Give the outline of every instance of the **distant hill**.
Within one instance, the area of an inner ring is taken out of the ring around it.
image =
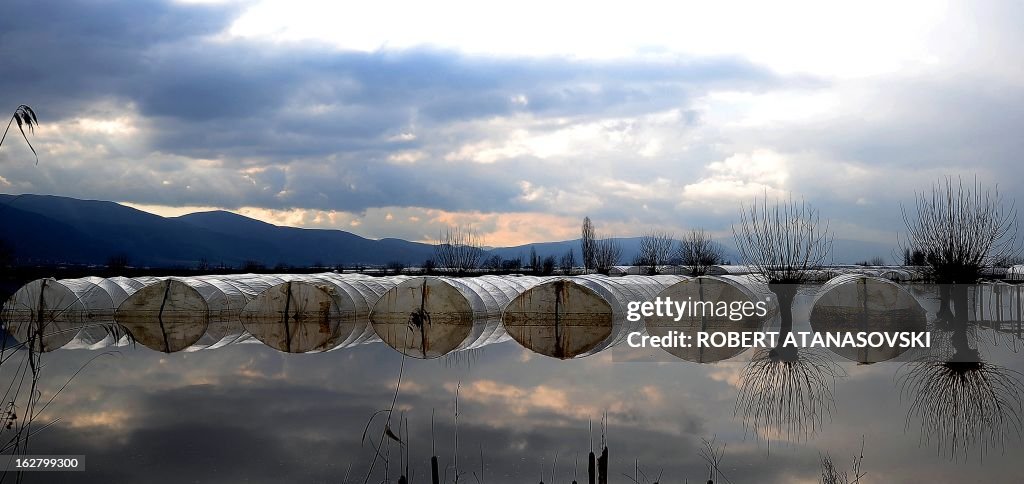
[[[833,240],[831,263],[838,264],[851,264],[881,256],[887,263],[899,263],[894,257],[894,246],[879,243],[840,239]],[[504,258],[513,258],[521,256],[524,260],[528,259],[531,248],[536,248],[539,257],[550,255],[560,257],[565,254],[571,249],[575,251],[576,258],[580,261],[580,239],[575,239],[567,241],[538,243],[512,247],[491,249],[491,253],[500,255]],[[624,265],[630,264],[639,252],[640,237],[630,237],[628,238],[616,238],[623,248],[623,255],[620,263]],[[725,259],[734,264],[741,264],[741,258],[732,238],[721,238],[714,240],[721,245]]]
[[[396,259],[408,263],[420,263],[434,253],[430,245],[393,239],[376,241],[338,230],[317,230],[275,226],[232,213],[219,211],[191,214],[180,217],[166,218],[111,202],[84,200],[51,196],[25,195],[20,196],[0,195],[0,219],[4,221],[0,234],[14,250],[17,261],[22,264],[61,263],[104,264],[113,256],[125,255],[132,265],[157,267],[194,266],[202,259],[213,265],[239,266],[247,261],[253,261],[269,266],[284,264],[302,266],[317,264],[385,264]]]
[[[295,266],[328,265],[384,265],[395,260],[408,265],[418,265],[434,255],[432,245],[391,238],[374,240],[339,230],[307,229],[277,226],[225,211],[200,212],[177,217],[163,217],[111,202],[36,195],[0,195],[0,236],[13,250],[17,262],[23,265],[46,264],[105,264],[112,256],[125,256],[131,265],[155,267],[193,267],[202,259],[214,266],[222,264],[236,267],[250,260],[271,267],[280,263]],[[572,249],[580,260],[579,239],[489,249],[486,257],[496,254],[506,259],[522,257],[525,263],[534,247],[540,257],[553,256],[560,257]],[[834,242],[834,262],[851,263],[876,256],[892,259],[892,247],[880,244],[843,240]],[[638,252],[640,237],[617,239],[623,247],[622,264],[628,264]],[[721,240],[728,258],[735,263],[739,261],[730,239]]]
[[[535,249],[539,257],[553,256],[560,257],[567,254],[569,250],[573,250],[577,261],[581,264],[581,251],[579,239],[556,242],[546,242],[503,248],[491,248],[491,254],[497,254],[506,259],[522,257],[524,261],[528,260],[531,249]],[[622,257],[620,263],[624,265],[629,265],[640,251],[640,243],[641,237],[626,237],[622,238],[614,238],[622,248]],[[734,250],[727,244],[723,244],[723,251],[727,260],[737,263],[739,259]]]

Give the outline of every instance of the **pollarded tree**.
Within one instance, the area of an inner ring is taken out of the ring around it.
[[[804,282],[810,270],[824,264],[831,248],[831,238],[827,223],[822,224],[818,212],[805,202],[780,201],[769,203],[766,193],[763,198],[744,208],[738,226],[733,226],[734,238],[742,259],[756,277],[767,284],[778,300],[781,323],[779,338],[780,344],[775,348],[757,350],[743,372],[735,410],[748,428],[767,437],[772,434],[783,435],[792,440],[806,439],[819,431],[834,407],[834,388],[836,379],[842,375],[842,369],[827,356],[818,355],[813,349],[801,349],[781,344],[793,328],[792,307],[798,284]]]
[[[488,271],[498,272],[503,269],[504,260],[499,254],[495,254],[483,261],[482,268]]]
[[[724,258],[721,246],[712,240],[709,234],[702,229],[693,229],[680,241],[677,251],[677,256],[684,267],[694,276],[706,275],[710,267],[722,263]]]
[[[798,285],[806,280],[810,270],[819,267],[825,263],[831,249],[832,237],[826,220],[823,226],[819,213],[804,201],[797,202],[793,200],[769,202],[766,193],[761,200],[757,200],[748,207],[743,208],[739,225],[733,225],[734,240],[744,263],[749,267],[752,273],[768,286],[778,299],[781,319],[781,333],[786,334],[792,330],[792,305]]]
[[[609,238],[605,239],[595,240],[594,263],[593,268],[599,273],[607,275],[613,266],[617,265],[621,259],[622,255],[622,248],[618,241],[614,239]]]
[[[967,322],[967,285],[980,279],[982,269],[992,265],[999,260],[1012,258],[1015,253],[1015,242],[1017,230],[1016,213],[1012,203],[1003,200],[997,187],[988,188],[976,181],[966,186],[962,179],[948,177],[936,182],[929,191],[915,194],[915,213],[908,213],[906,207],[902,210],[908,233],[903,245],[920,250],[927,254],[926,267],[933,279],[940,284],[940,319],[947,321],[955,318],[958,326],[964,327]],[[959,346],[966,347],[966,341],[959,341]],[[953,312],[949,310],[949,302],[953,302]],[[958,338],[962,335],[963,331],[958,331]]]
[[[557,264],[555,256],[550,255],[543,258],[540,262],[540,275],[547,276],[553,274]]]
[[[637,257],[636,264],[645,267],[648,274],[653,275],[657,273],[658,267],[667,264],[671,254],[674,243],[674,235],[668,232],[657,230],[651,230],[643,235],[640,240],[639,247],[639,252]]]
[[[981,275],[982,269],[992,265],[997,261],[1011,258],[1016,252],[1015,244],[1017,229],[1016,213],[1012,202],[1004,201],[996,186],[988,188],[976,181],[966,186],[961,178],[954,179],[947,177],[932,186],[930,192],[916,193],[915,213],[910,213],[903,207],[903,216],[909,233],[903,245],[930,255],[926,260],[938,283],[957,284],[974,283]]]
[[[1012,202],[1002,199],[997,186],[985,187],[976,180],[966,185],[961,178],[947,178],[935,182],[930,191],[916,194],[915,213],[903,212],[908,234],[905,246],[919,248],[926,254],[927,269],[940,285],[940,310],[938,316],[945,324],[953,354],[946,358],[929,356],[915,363],[902,380],[904,393],[911,395],[909,417],[921,419],[922,440],[936,442],[940,450],[948,449],[952,457],[962,452],[965,457],[971,446],[979,446],[982,455],[990,448],[1002,448],[1007,437],[1015,432],[1019,435],[1024,427],[1021,420],[1022,398],[1020,373],[984,360],[983,355],[969,343],[970,311],[967,286],[979,280],[984,268],[1014,258],[1017,229],[1016,213]],[[953,311],[948,310],[952,300]]]
[[[477,269],[483,257],[482,245],[479,237],[474,230],[455,226],[446,228],[440,232],[438,243],[434,246],[435,260],[438,267],[446,272],[459,273],[465,273]]]

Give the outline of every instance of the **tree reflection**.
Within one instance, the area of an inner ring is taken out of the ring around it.
[[[908,364],[902,369],[897,378],[902,398],[909,401],[907,424],[908,429],[914,420],[920,420],[921,443],[936,445],[938,453],[948,451],[951,458],[961,455],[965,458],[972,447],[977,447],[982,457],[989,449],[1003,449],[1007,438],[1015,434],[1020,437],[1022,428],[1022,375],[1017,371],[985,361],[976,348],[970,347],[968,337],[974,326],[967,321],[965,308],[956,295],[959,291],[953,288],[955,314],[950,329],[941,335],[952,349],[952,355],[947,357],[931,354]]]
[[[842,369],[826,355],[808,349],[784,348],[758,349],[741,374],[741,382],[734,414],[741,416],[746,429],[769,440],[773,434],[791,441],[807,440],[822,428],[826,416],[830,417],[835,407],[834,390],[837,378],[845,375]]]
[[[1016,433],[1019,437],[1021,429],[1021,412],[1020,372],[982,361],[944,361],[938,358],[907,365],[908,370],[899,376],[902,398],[909,397],[908,428],[913,420],[920,420],[921,442],[927,444],[935,444],[939,453],[949,450],[950,458],[962,453],[965,458],[970,448],[977,446],[981,455],[991,448],[1003,449],[1007,438]]]

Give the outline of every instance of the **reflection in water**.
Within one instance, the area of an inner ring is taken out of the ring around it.
[[[808,439],[821,429],[826,415],[830,417],[835,407],[834,391],[837,378],[845,375],[842,369],[827,355],[808,349],[775,348],[757,350],[752,359],[743,370],[734,414],[741,416],[745,427],[750,431],[769,440],[773,434],[790,441],[800,441]]]
[[[909,400],[907,427],[915,419],[920,420],[921,443],[934,443],[941,454],[947,449],[951,458],[961,454],[966,457],[971,447],[977,447],[981,455],[991,448],[1003,449],[1008,436],[1021,433],[1021,373],[1004,367],[981,361],[945,361],[936,357],[928,360],[909,364],[898,379],[903,397]]]
[[[665,467],[664,482],[708,475],[699,439],[716,435],[729,446],[726,473],[732,482],[787,482],[816,478],[821,452],[854,456],[866,434],[870,472],[890,482],[959,482],[979,476],[993,482],[1012,482],[1013,456],[995,456],[982,462],[958,463],[931,455],[936,451],[962,456],[970,448],[988,449],[1014,445],[1013,433],[1020,432],[1021,362],[1017,355],[996,352],[972,335],[986,327],[980,322],[934,321],[937,302],[919,299],[930,310],[933,344],[944,345],[938,356],[906,363],[898,376],[899,393],[891,382],[898,365],[837,366],[828,350],[760,350],[744,368],[730,364],[614,364],[610,354],[566,361],[540,357],[512,342],[494,344],[480,350],[454,352],[434,363],[406,357],[380,343],[315,355],[289,355],[258,344],[240,344],[208,352],[164,354],[142,349],[123,349],[124,359],[102,358],[63,392],[46,414],[62,418],[33,439],[33,453],[90,453],[95,470],[85,478],[93,482],[136,482],[159,471],[166,474],[162,481],[265,482],[363,480],[379,447],[391,465],[377,464],[371,480],[398,479],[399,468],[423,482],[429,480],[431,455],[440,457],[440,473],[451,482],[456,455],[462,480],[472,480],[477,469],[488,483],[521,482],[536,478],[537,460],[545,461],[545,482],[572,482],[572,456],[579,450],[579,477],[586,476],[587,421],[608,410],[614,445],[606,466],[613,482],[639,468],[653,478]],[[47,354],[47,396],[96,352],[60,351]],[[404,360],[405,373],[391,422],[381,413],[370,429],[373,444],[359,445],[368,418],[380,409],[391,409]],[[744,433],[793,443],[765,460],[763,446],[740,442]],[[795,332],[807,326],[813,297],[797,297],[793,310]],[[459,390],[458,445],[454,446],[454,401]],[[846,367],[853,376],[837,384]],[[894,413],[900,396],[908,406]],[[557,474],[551,462],[559,454]]]
[[[908,429],[914,419],[920,420],[920,439],[922,443],[934,444],[940,454],[948,450],[950,457],[967,456],[972,447],[976,447],[981,457],[990,449],[1004,449],[1007,438],[1013,435],[1020,436],[1022,428],[1022,387],[1024,383],[1019,372],[984,360],[978,348],[970,347],[971,336],[977,331],[978,322],[969,320],[969,314],[976,313],[974,305],[969,304],[968,287],[964,285],[944,286],[940,287],[940,310],[935,327],[940,334],[937,339],[945,342],[952,351],[948,357],[938,356],[935,352],[907,365],[897,376],[902,398],[909,400],[907,423]],[[947,311],[951,301],[954,311]]]
[[[892,332],[925,332],[927,321],[925,310],[906,288],[884,278],[853,274],[837,276],[821,286],[813,303],[809,319],[812,330],[821,333],[851,333],[879,331]],[[859,347],[828,348],[833,352],[848,359],[861,363],[875,363],[899,357],[909,349],[896,346],[875,347],[863,346]]]

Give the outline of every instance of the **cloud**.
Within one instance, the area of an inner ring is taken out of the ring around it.
[[[784,157],[769,150],[762,149],[747,153],[738,153],[723,160],[708,164],[706,168],[707,175],[694,183],[686,185],[683,189],[684,203],[714,204],[718,203],[748,201],[765,194],[775,197],[785,194],[786,184],[789,177],[789,168]]]
[[[494,245],[571,233],[579,216],[587,215],[629,236],[652,226],[728,230],[741,202],[765,191],[808,198],[829,217],[845,221],[848,232],[892,240],[901,223],[893,209],[937,175],[976,172],[983,181],[1001,181],[1013,197],[1024,181],[1014,168],[1024,147],[1016,133],[1024,97],[1024,73],[1014,70],[1019,34],[1006,19],[1020,17],[1017,7],[997,5],[890,11],[867,43],[838,35],[843,26],[796,24],[785,14],[808,6],[787,5],[759,13],[789,26],[786,35],[756,37],[767,25],[728,24],[720,33],[689,16],[672,20],[673,30],[640,45],[631,43],[667,26],[648,14],[643,29],[627,28],[605,40],[631,46],[601,55],[567,55],[562,44],[542,52],[527,46],[472,49],[472,35],[429,43],[418,26],[404,38],[394,25],[374,26],[379,9],[363,7],[349,11],[345,21],[366,17],[361,29],[305,29],[266,30],[286,18],[317,23],[319,16],[262,2],[188,3],[138,2],[16,2],[5,3],[0,19],[7,74],[0,81],[0,105],[33,104],[44,122],[33,139],[40,151],[41,165],[26,164],[27,148],[10,139],[0,151],[4,191],[45,193],[167,207],[196,206],[305,215],[278,218],[290,224],[361,227],[367,237],[419,236],[436,230],[397,213],[396,209],[454,214],[509,229],[492,233]],[[722,41],[710,51],[679,40],[697,33]],[[404,41],[351,43],[359,31],[369,40],[381,34]],[[962,44],[942,39],[986,25]],[[684,7],[716,19],[730,9]],[[376,211],[396,213],[391,224],[372,223]],[[776,47],[797,42],[806,49],[773,55]],[[568,224],[560,229],[522,222],[530,215],[543,222]],[[866,7],[841,17],[879,19]],[[916,34],[931,39],[927,57]],[[340,225],[320,214],[344,214]],[[577,22],[581,39],[595,33]],[[608,21],[609,11],[587,13]],[[327,35],[339,31],[346,41]]]

